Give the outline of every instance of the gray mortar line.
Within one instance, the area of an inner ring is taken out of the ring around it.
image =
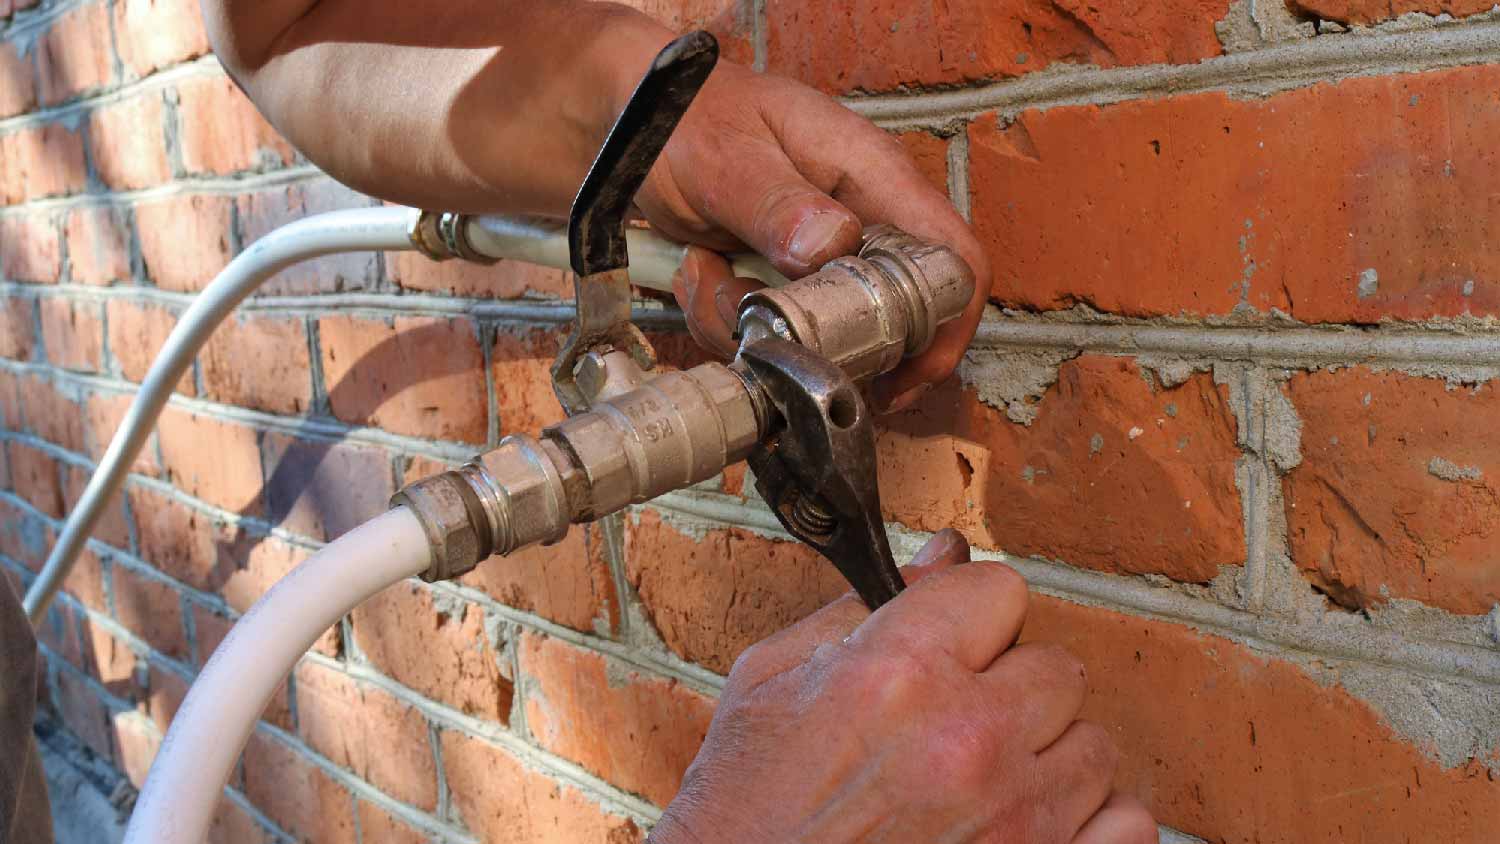
[[[577,764],[524,741],[500,724],[477,719],[430,698],[425,697],[367,666],[341,662],[315,652],[303,654],[302,660],[339,672],[352,679],[370,684],[422,713],[431,723],[442,729],[456,731],[497,745],[533,770],[547,775],[563,784],[574,787],[612,812],[652,823],[659,817],[661,809],[600,779]]]
[[[137,190],[117,191],[95,191],[48,197],[0,207],[0,218],[19,217],[78,208],[140,204],[177,196],[238,196],[264,189],[284,187],[329,176],[312,165],[296,165],[289,167],[228,177],[197,177],[173,180],[160,185]]]
[[[1039,591],[1079,603],[1123,611],[1133,615],[1175,621],[1270,652],[1290,652],[1315,657],[1327,656],[1401,669],[1440,679],[1461,677],[1487,684],[1500,684],[1500,651],[1452,643],[1438,643],[1408,638],[1386,630],[1362,627],[1356,631],[1332,629],[1331,625],[1265,617],[1193,598],[1133,577],[1099,573],[1039,559],[1017,557],[975,547],[973,557],[1012,565]],[[769,511],[722,496],[700,492],[688,493],[674,492],[655,498],[649,506],[707,520],[725,526],[750,527],[772,537],[789,539]],[[916,549],[932,535],[892,522],[886,524],[895,544]]]
[[[1207,59],[1192,65],[1154,65],[1103,70],[1060,67],[978,87],[930,93],[845,98],[846,106],[887,128],[942,127],[992,111],[1006,120],[1025,110],[1087,104],[1110,104],[1135,99],[1213,91],[1254,98],[1302,87],[1356,77],[1381,76],[1500,61],[1500,22],[1443,24],[1429,30],[1326,36]]]

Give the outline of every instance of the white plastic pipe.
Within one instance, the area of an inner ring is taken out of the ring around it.
[[[413,249],[406,232],[412,211],[404,208],[385,207],[347,210],[321,214],[288,224],[261,238],[235,258],[193,302],[175,326],[153,364],[76,507],[72,510],[42,571],[24,596],[24,608],[33,626],[38,624],[113,495],[117,492],[173,390],[215,328],[249,295],[271,276],[289,266],[314,257],[352,251]]]
[[[125,844],[199,844],[204,840],[224,785],[258,718],[275,691],[301,657],[325,631],[356,606],[383,589],[429,566],[428,544],[418,519],[403,506],[368,521],[313,555],[276,584],[236,623],[199,675],[179,709],[153,763],[126,832]]]

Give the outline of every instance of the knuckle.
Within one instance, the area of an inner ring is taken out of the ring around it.
[[[1070,687],[1087,685],[1086,665],[1075,654],[1059,643],[1035,643],[1039,664],[1061,684]]]
[[[1119,840],[1123,844],[1156,844],[1159,840],[1159,831],[1153,818],[1144,807],[1136,806],[1121,813],[1118,820]]]
[[[1073,727],[1078,733],[1077,739],[1083,764],[1096,771],[1106,771],[1112,775],[1118,764],[1120,755],[1112,735],[1103,726],[1091,721],[1077,721]]]

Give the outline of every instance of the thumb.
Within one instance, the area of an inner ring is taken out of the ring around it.
[[[730,183],[722,193],[728,198],[718,210],[719,223],[752,248],[766,257],[777,269],[791,278],[797,278],[814,271],[830,260],[856,252],[860,245],[862,225],[854,213],[806,180],[794,167],[779,147],[769,146],[737,167],[726,168]]]

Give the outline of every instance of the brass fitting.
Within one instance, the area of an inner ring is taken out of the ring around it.
[[[836,259],[814,274],[780,288],[763,288],[748,295],[739,303],[740,335],[745,343],[770,333],[801,344],[841,367],[856,382],[890,370],[902,359],[927,350],[941,325],[961,314],[971,298],[975,278],[964,260],[949,247],[924,241],[886,225],[866,229],[860,255]]]
[[[758,441],[766,423],[763,401],[737,373],[724,365],[710,362],[685,372],[666,372],[633,390],[596,403],[593,409],[544,430],[539,439],[523,434],[504,437],[499,446],[460,468],[411,484],[392,498],[392,505],[406,505],[422,522],[433,553],[423,579],[433,581],[458,577],[492,554],[503,555],[532,544],[552,544],[564,537],[570,523],[588,521],[706,479],[746,457]]]

